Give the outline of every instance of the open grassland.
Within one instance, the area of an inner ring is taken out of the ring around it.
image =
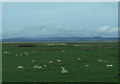
[[[118,43],[116,42],[111,42],[113,41],[109,42],[66,42],[59,43],[59,42],[33,43],[8,43],[4,43],[2,44],[2,48],[3,72],[3,82],[114,82],[118,81]],[[64,67],[67,71],[68,69],[68,73],[65,74],[61,73],[61,67]],[[34,68],[32,67],[36,65],[38,65],[42,67],[43,68]],[[22,47],[19,45],[33,45],[32,47],[28,47],[22,46]],[[22,66],[25,68],[23,69],[18,69],[18,66]],[[49,60],[50,61],[54,62],[52,64],[48,64]],[[79,62],[78,58],[82,59]],[[62,60],[60,62],[56,61],[58,60]],[[44,65],[48,65],[45,68]],[[111,66],[106,66],[108,65],[113,65]],[[34,61],[34,62],[31,61],[35,60]]]

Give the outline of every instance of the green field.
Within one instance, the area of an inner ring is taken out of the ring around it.
[[[111,42],[113,41],[109,42],[66,42],[58,43],[56,42],[52,43],[48,42],[42,43],[3,43],[2,46],[2,52],[3,74],[3,82],[117,82],[118,80],[118,43],[116,42]],[[67,71],[68,69],[68,73],[64,74],[61,73],[61,67],[64,67]],[[37,47],[17,47],[20,45],[34,45]],[[42,68],[40,69],[34,69],[33,67],[34,65],[38,65],[42,66]],[[18,65],[19,67],[20,65],[24,67],[24,69],[18,69]],[[53,62],[53,64],[48,64],[48,60],[49,61],[52,60]],[[113,66],[108,67],[105,65],[110,65],[112,64]],[[83,59],[80,61],[76,60],[79,58]],[[99,62],[98,59],[102,60],[102,62]],[[34,58],[35,62],[31,62]],[[61,62],[57,62],[57,60],[61,60]],[[44,66],[42,65],[47,65],[47,67],[43,67]],[[25,53],[26,51],[28,54],[27,56]],[[9,52],[10,53],[5,53],[5,52]],[[22,54],[22,56],[19,55]]]

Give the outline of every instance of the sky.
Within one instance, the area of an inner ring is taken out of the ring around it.
[[[48,37],[91,37],[95,36],[110,37],[117,37],[118,35],[118,3],[116,2],[3,2],[2,5],[2,37],[4,38],[8,38],[27,37],[31,38]]]

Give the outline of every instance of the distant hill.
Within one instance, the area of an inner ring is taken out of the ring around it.
[[[62,42],[73,41],[71,42],[76,41],[118,41],[118,38],[116,37],[110,37],[112,38],[108,37],[110,38],[104,37],[50,37],[48,38],[12,38],[6,39],[2,39],[2,42]]]

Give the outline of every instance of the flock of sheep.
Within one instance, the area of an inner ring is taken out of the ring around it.
[[[47,67],[47,65],[40,66],[38,65],[34,65],[33,68],[36,69],[42,69],[42,67]],[[61,73],[68,73],[68,69],[67,71],[64,67],[61,67],[62,71],[61,69]],[[24,69],[24,67],[20,65],[19,67],[18,65],[18,69]],[[49,61],[48,64],[53,64],[53,61]],[[34,63],[35,61],[33,58],[32,62]],[[61,62],[61,60],[57,60],[57,62]]]
[[[53,61],[52,60],[47,62],[49,63],[47,64],[42,66],[36,65],[33,66],[34,69],[42,69],[43,67],[47,67],[47,65],[53,64]],[[68,73],[68,69],[67,71],[64,67],[61,67],[61,73],[63,74]],[[27,51],[26,53],[25,51],[24,54],[15,55],[16,57],[19,56],[28,55]],[[97,59],[97,62],[107,62],[109,61],[105,60]],[[21,65],[20,65],[16,68],[20,69],[24,69],[25,68]],[[78,63],[79,62],[81,62],[84,61],[80,58],[77,58]],[[106,67],[113,67],[113,65],[111,64],[107,64]],[[32,60],[31,62],[34,63],[37,61],[33,59]],[[11,52],[4,51],[5,54],[9,53],[8,54]],[[63,60],[58,59],[60,60],[57,60],[57,62],[61,62]],[[66,52],[64,50],[60,52]],[[87,65],[89,64],[85,65],[87,67],[90,65]]]
[[[61,73],[68,73],[68,69],[67,71],[64,67],[61,67],[62,71],[61,69]],[[36,65],[32,67],[35,69],[42,69],[42,66]],[[20,65],[19,67],[18,65],[18,69],[24,69],[24,67]],[[53,61],[49,61],[48,64],[53,64]],[[61,60],[57,60],[57,62],[61,62]],[[47,67],[47,65],[43,65],[43,67]],[[35,62],[34,58],[32,61],[33,62]]]

